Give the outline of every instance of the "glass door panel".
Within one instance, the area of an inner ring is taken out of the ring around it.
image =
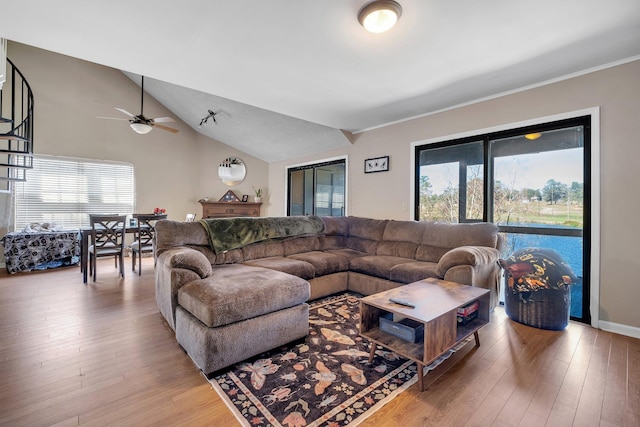
[[[555,249],[572,268],[580,281],[571,287],[571,318],[590,324],[589,301],[590,222],[589,217],[590,189],[589,154],[590,117],[586,116],[567,120],[416,147],[415,206],[414,217],[419,220],[459,222],[472,222],[489,221],[497,224],[501,233],[506,237],[506,244],[501,255],[503,258],[524,247],[545,247]]]
[[[344,160],[341,160],[288,169],[288,215],[344,216],[345,212],[346,164]]]
[[[483,141],[475,141],[468,143],[433,148],[420,152],[419,159],[418,188],[416,205],[417,209],[416,216],[419,220],[426,220],[455,222],[482,221],[483,217],[484,198]]]
[[[571,286],[571,317],[583,318],[584,222],[585,213],[584,192],[584,130],[582,126],[571,127],[490,140],[490,148],[493,176],[493,196],[491,209],[493,220],[505,234],[507,242],[503,250],[503,256],[507,256],[517,250],[527,247],[550,248],[556,250],[571,267],[580,281]]]

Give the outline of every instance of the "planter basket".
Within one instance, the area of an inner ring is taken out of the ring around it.
[[[535,291],[537,292],[526,293],[512,292],[507,286],[505,294],[505,311],[509,318],[519,323],[542,329],[555,330],[562,330],[566,328],[569,320],[570,304],[570,290],[546,289]],[[528,295],[527,299],[521,298]]]
[[[549,248],[522,248],[507,258],[499,260],[499,264],[505,271],[505,310],[509,318],[517,322],[537,328],[555,330],[562,330],[568,325],[570,309],[570,285],[577,282],[577,278],[570,267],[557,252]]]

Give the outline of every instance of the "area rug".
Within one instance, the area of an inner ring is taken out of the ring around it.
[[[392,399],[417,381],[415,363],[379,346],[372,364],[368,363],[370,345],[369,341],[358,336],[359,308],[359,295],[343,294],[310,303],[310,332],[304,342],[300,342],[266,353],[234,366],[209,381],[243,426],[281,427],[321,426],[325,427],[356,426],[378,410]],[[425,368],[425,373],[433,369],[469,341],[465,339],[453,349]]]

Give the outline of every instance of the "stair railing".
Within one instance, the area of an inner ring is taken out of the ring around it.
[[[0,90],[0,181],[6,182],[5,191],[9,191],[11,182],[26,180],[26,170],[33,167],[33,148],[34,100],[33,93],[29,84],[18,68],[7,58],[6,63],[6,80]]]

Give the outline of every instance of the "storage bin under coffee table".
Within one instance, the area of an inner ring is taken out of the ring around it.
[[[373,360],[377,343],[416,362],[418,367],[418,382],[420,391],[424,391],[423,382],[423,368],[455,345],[474,333],[476,345],[480,345],[477,331],[489,322],[490,290],[431,278],[365,297],[361,301],[360,335],[372,341],[369,361]],[[390,312],[396,320],[407,318],[424,325],[423,339],[415,343],[382,331],[379,326],[379,318],[388,316]],[[458,322],[457,317],[458,308],[464,307],[478,300],[478,317],[463,324]],[[390,298],[408,301],[416,307],[409,307],[390,302]]]

